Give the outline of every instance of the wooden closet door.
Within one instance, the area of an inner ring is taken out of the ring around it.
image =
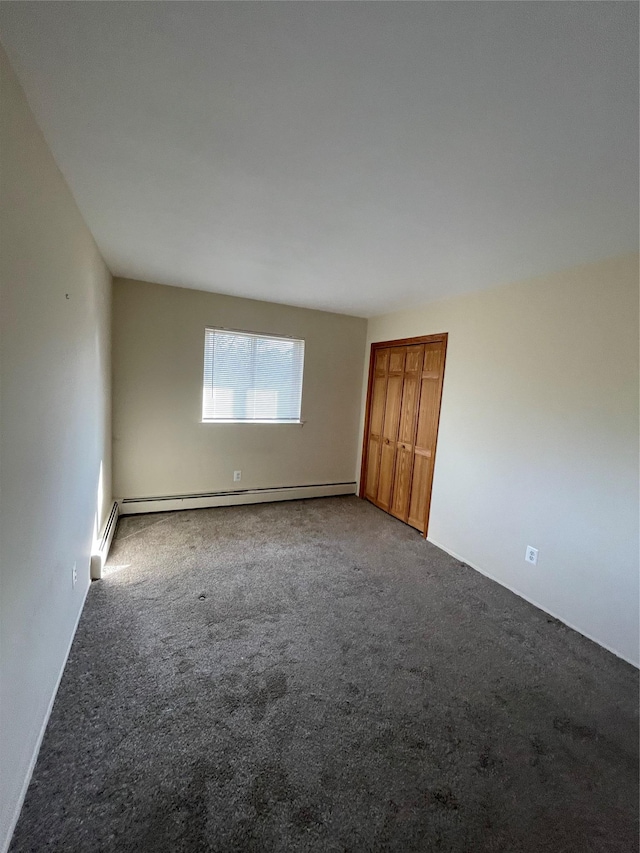
[[[445,341],[438,341],[425,345],[424,359],[420,380],[420,389],[416,433],[415,437],[412,484],[410,497],[408,519],[409,524],[424,533],[427,527],[433,475],[433,469],[439,418],[445,353]]]
[[[359,495],[416,528],[426,536],[447,338],[446,333],[430,336],[372,344]]]
[[[424,345],[406,346],[400,418],[396,447],[392,496],[390,510],[391,514],[405,522],[408,520],[414,457],[414,444],[418,398],[424,354]]]
[[[382,432],[384,419],[390,349],[380,349],[375,352],[374,372],[370,406],[370,415],[365,486],[365,497],[373,502],[377,500],[378,485],[380,466],[380,454],[382,442]]]
[[[378,489],[376,503],[382,509],[389,511],[391,501],[397,440],[400,417],[403,385],[406,348],[402,347],[389,349],[389,361],[380,457]]]

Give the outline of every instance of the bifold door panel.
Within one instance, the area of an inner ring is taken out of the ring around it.
[[[446,349],[446,334],[372,345],[360,495],[426,535],[433,473]]]

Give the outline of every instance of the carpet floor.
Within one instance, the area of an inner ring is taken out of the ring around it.
[[[121,518],[110,556],[108,577],[91,587],[10,851],[79,851],[83,853],[205,851],[286,851],[488,853],[630,853],[638,850],[638,683],[637,670],[428,543],[413,530],[354,496]]]

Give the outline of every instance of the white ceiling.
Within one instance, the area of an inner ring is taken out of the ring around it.
[[[638,248],[638,8],[636,3],[441,2],[403,3],[208,2],[204,3],[21,2],[0,4],[0,36],[56,159],[109,266],[115,274],[219,292],[367,316],[559,269]]]

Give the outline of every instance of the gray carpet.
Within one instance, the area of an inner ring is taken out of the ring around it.
[[[416,532],[354,496],[122,518],[110,557],[111,575],[91,588],[11,849],[17,851],[154,851],[381,851],[610,853],[638,851],[638,682],[636,670],[421,539]]]

